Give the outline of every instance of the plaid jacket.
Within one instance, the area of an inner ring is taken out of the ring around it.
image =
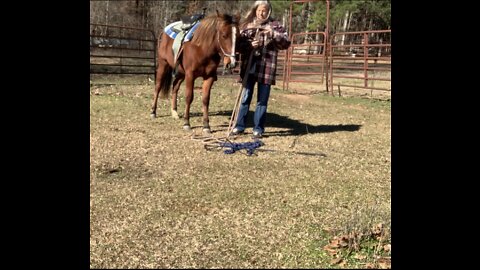
[[[275,85],[275,80],[277,65],[278,50],[285,50],[290,46],[290,42],[288,39],[288,35],[284,27],[277,21],[270,20],[261,25],[263,27],[268,23],[274,31],[274,36],[266,46],[260,46],[258,49],[261,55],[257,56],[253,55],[251,66],[255,65],[255,70],[254,74],[250,74],[250,76],[254,76],[258,82],[266,84]],[[242,62],[240,75],[243,80],[246,70],[249,56],[253,49],[251,42],[254,38],[257,30],[253,28],[245,28],[240,33],[240,38],[237,43],[238,51],[242,56]],[[263,34],[259,35],[260,40],[264,40]]]

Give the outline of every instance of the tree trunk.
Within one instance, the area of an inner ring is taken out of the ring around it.
[[[346,31],[350,31],[351,24],[353,15],[353,12],[350,12],[348,19],[346,30]]]
[[[109,10],[109,1],[107,0],[106,3],[105,21],[105,24],[108,25],[109,21],[108,22]],[[103,31],[102,35],[106,35],[107,33],[107,27],[105,27],[104,29],[104,33]]]
[[[307,16],[306,27],[306,32],[305,30],[306,34],[305,37],[304,44],[309,43],[309,32],[308,28],[309,30],[310,18],[311,14],[310,9],[311,2],[307,2],[306,9]]]
[[[347,27],[349,22],[349,17],[350,15],[348,10],[347,10],[344,17],[343,26],[342,31],[345,32],[347,31]],[[344,45],[345,39],[345,35],[342,35],[340,45]]]

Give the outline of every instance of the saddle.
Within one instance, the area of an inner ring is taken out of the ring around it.
[[[175,63],[175,68],[173,73],[174,77],[179,63],[178,60],[182,47],[183,43],[191,40],[192,37],[195,30],[199,25],[200,20],[205,17],[205,12],[206,8],[204,8],[202,14],[195,14],[190,16],[186,15],[181,17],[181,21],[179,21],[172,23],[166,27],[165,27],[164,31],[170,38],[175,39],[172,46],[172,50],[174,55]]]
[[[182,20],[183,25],[181,25],[181,29],[185,31],[186,31],[191,28],[194,24],[204,18],[204,14],[195,14],[191,16],[186,15],[181,17],[181,22]]]

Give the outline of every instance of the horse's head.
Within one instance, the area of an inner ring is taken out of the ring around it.
[[[217,37],[218,45],[220,50],[224,55],[224,62],[227,68],[234,68],[236,65],[235,55],[235,51],[236,41],[240,34],[238,26],[239,25],[240,15],[239,13],[233,16],[225,14],[220,14],[217,9],[217,15],[219,22],[217,25]],[[227,57],[229,61],[225,59]]]

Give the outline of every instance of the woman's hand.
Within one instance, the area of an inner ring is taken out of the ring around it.
[[[270,25],[266,25],[262,30],[263,35],[267,37],[267,39],[272,39],[274,36],[274,31],[272,27]]]
[[[260,46],[260,41],[256,39],[254,39],[251,43],[252,47],[256,49],[257,48]]]

